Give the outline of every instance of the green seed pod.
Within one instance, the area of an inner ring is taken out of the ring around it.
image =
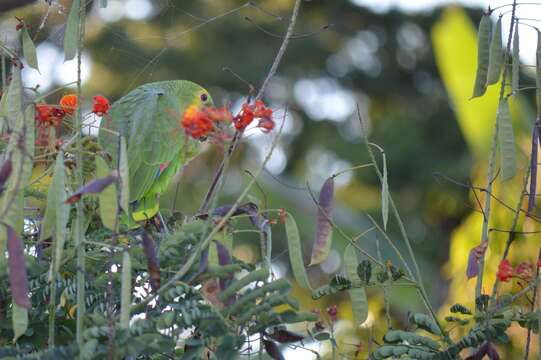
[[[518,20],[515,24],[513,39],[512,58],[512,91],[515,96],[518,92],[519,88],[520,68],[519,43],[519,42]]]
[[[478,34],[478,56],[477,69],[472,98],[481,96],[485,93],[487,84],[488,68],[490,54],[491,22],[488,14],[483,14],[479,25]]]
[[[511,115],[507,99],[503,99],[500,103],[497,114],[497,118],[499,141],[501,157],[501,177],[503,181],[511,179],[515,176],[516,172],[515,142],[513,128],[511,120]]]
[[[490,47],[490,51],[487,80],[487,85],[495,84],[499,80],[502,68],[504,53],[502,45],[501,22],[501,15],[497,21],[493,31],[492,32],[492,37]]]

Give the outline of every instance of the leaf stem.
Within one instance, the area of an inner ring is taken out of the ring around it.
[[[84,216],[83,203],[79,201],[76,205],[75,232],[75,238],[77,273],[77,290],[76,337],[76,341],[80,349],[84,344],[83,338],[85,307],[85,250],[83,229],[84,225]],[[78,106],[75,115],[76,147],[76,184],[77,188],[83,187],[83,160],[82,153],[83,149],[82,140],[82,111],[81,106]],[[85,9],[86,1],[79,1],[79,17],[77,47],[77,99],[81,100],[81,75],[82,53],[84,45],[85,13]]]

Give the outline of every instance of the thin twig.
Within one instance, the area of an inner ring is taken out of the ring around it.
[[[301,0],[296,0],[293,9],[289,25],[281,45],[268,73],[265,78],[254,100],[258,100],[261,99],[269,82],[275,74],[288,46],[289,41],[293,33],[299,11]],[[234,136],[232,141],[219,167],[214,176],[208,191],[199,210],[199,213],[206,212],[219,187],[218,185],[226,170],[231,156],[243,135],[242,131],[237,131]]]
[[[83,334],[84,328],[85,302],[85,250],[83,229],[84,223],[84,217],[83,202],[79,201],[76,205],[75,232],[75,238],[77,273],[77,303],[76,326],[76,341],[80,349],[84,344]],[[78,106],[75,115],[75,130],[77,135],[76,142],[76,187],[81,188],[83,184],[83,160],[82,153],[83,149],[82,140],[82,111],[81,106]],[[85,2],[81,0],[79,8],[79,15],[77,59],[77,98],[81,99],[82,92],[81,83],[81,73],[82,55],[84,44],[85,16]]]

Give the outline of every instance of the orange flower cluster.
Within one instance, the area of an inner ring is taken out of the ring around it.
[[[233,119],[232,115],[228,108],[224,107],[220,108],[216,108],[208,107],[201,109],[194,105],[192,105],[186,109],[182,117],[181,123],[187,134],[195,139],[199,139],[207,136],[215,130],[215,123],[222,121],[231,122]]]
[[[36,119],[40,125],[45,127],[49,126],[53,126],[58,127],[61,123],[63,119],[66,115],[72,115],[77,107],[78,102],[76,94],[69,94],[64,96],[59,100],[59,105],[41,104],[36,105]]]
[[[237,130],[244,130],[254,119],[258,118],[259,122],[258,127],[262,128],[265,131],[271,131],[274,127],[274,122],[272,119],[272,109],[266,107],[262,100],[258,100],[253,104],[251,105],[247,103],[243,103],[241,112],[233,119],[234,125]]]
[[[69,95],[65,95],[60,99],[59,103],[66,114],[71,116],[74,112],[77,107],[78,100],[77,102],[77,96],[74,94],[67,94]]]
[[[203,110],[200,110],[197,106],[193,105],[187,108],[184,113],[182,119],[182,125],[188,135],[196,139],[199,139],[206,136],[214,130],[214,124],[207,112]]]
[[[267,132],[274,128],[274,122],[272,119],[272,109],[266,107],[262,100],[258,100],[253,104],[244,103],[240,112],[234,118],[228,107],[217,108],[207,107],[201,109],[194,105],[187,108],[182,116],[181,123],[187,134],[195,139],[199,139],[207,136],[216,130],[215,123],[221,121],[228,122],[232,122],[237,130],[243,130],[256,119],[259,119],[258,127]]]
[[[36,105],[36,119],[42,126],[53,126],[58,127],[66,115],[72,116],[77,108],[78,104],[78,99],[76,94],[67,94],[62,97],[59,102],[59,105],[41,104]],[[98,115],[102,116],[106,114],[110,107],[109,101],[104,97],[100,95],[96,95],[93,99],[92,106],[92,112]]]
[[[49,144],[49,127],[59,127],[66,116],[73,116],[78,106],[78,99],[76,94],[67,94],[61,98],[58,105],[48,104],[37,104],[35,108],[36,112],[35,117],[37,124],[38,132],[36,142],[37,145],[41,146],[45,146]],[[92,108],[92,112],[98,115],[102,116],[106,114],[110,107],[109,101],[105,97],[98,95],[93,97]]]

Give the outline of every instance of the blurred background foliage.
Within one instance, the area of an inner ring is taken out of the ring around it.
[[[482,8],[441,7],[421,12],[403,12],[393,8],[383,13],[344,0],[303,2],[296,32],[278,72],[264,98],[275,111],[276,119],[281,119],[288,107],[284,134],[263,178],[250,195],[264,208],[286,208],[295,215],[301,231],[306,257],[312,245],[316,208],[303,187],[307,180],[313,189],[318,189],[327,176],[342,169],[369,162],[361,140],[361,127],[357,115],[357,104],[371,139],[385,148],[389,171],[389,183],[415,248],[432,302],[445,315],[449,305],[459,301],[472,306],[475,280],[467,282],[465,271],[468,251],[479,242],[482,218],[474,193],[443,178],[439,173],[461,182],[485,186],[486,161],[495,116],[498,91],[494,85],[483,98],[470,101],[476,62],[476,29]],[[89,3],[83,66],[84,92],[89,100],[96,92],[114,100],[144,82],[171,79],[190,79],[210,89],[216,103],[238,108],[249,92],[248,82],[257,88],[270,67],[285,31],[292,0],[262,0],[252,4],[241,1],[109,0],[107,8],[100,8],[97,0]],[[62,42],[68,1],[52,1],[50,6],[43,0],[0,16],[1,36],[12,38],[16,22],[14,15],[23,18],[37,37],[41,74],[27,67],[24,71],[25,84],[43,93],[74,80],[75,63],[63,63]],[[364,214],[380,217],[380,192],[377,178],[368,168],[338,176],[336,222],[349,234],[356,235],[372,226]],[[161,201],[167,212],[192,216],[199,206],[221,157],[222,148],[210,144],[207,151],[189,165]],[[339,304],[339,344],[344,352],[353,353],[360,340],[366,350],[368,334],[380,335],[385,329],[381,292],[369,292],[370,317],[361,328],[353,327],[347,295],[312,301],[309,293],[295,289],[304,307],[325,309],[328,305]],[[231,202],[250,178],[245,170],[254,169],[266,153],[272,139],[252,129],[243,142],[228,175],[221,203]],[[527,92],[513,107],[516,136],[520,148],[519,169],[527,167],[528,140],[533,118],[533,95]],[[392,289],[390,296],[395,327],[405,320],[407,311],[424,311],[413,290]],[[341,271],[340,256],[346,243],[336,232],[333,252],[326,263],[308,270],[313,285],[325,283],[332,275]],[[277,275],[290,274],[283,228],[278,224],[274,228],[274,267]],[[490,291],[496,268],[507,234],[491,232],[486,291]],[[237,234],[235,256],[255,260],[259,238]],[[522,180],[521,172],[513,182],[496,185],[498,197],[515,207]],[[522,236],[511,253],[516,261],[533,260],[538,250]],[[497,205],[492,227],[507,228],[513,213]],[[375,255],[376,234],[370,231],[359,244]],[[382,257],[401,265],[382,241]],[[524,330],[516,330],[513,338],[518,346],[524,339]],[[525,70],[521,86],[535,83]],[[54,103],[68,88],[46,98]],[[390,234],[398,234],[395,222],[390,222]],[[523,229],[534,230],[534,224],[526,222]],[[391,236],[403,247],[399,236]],[[511,356],[511,347],[503,357]]]

